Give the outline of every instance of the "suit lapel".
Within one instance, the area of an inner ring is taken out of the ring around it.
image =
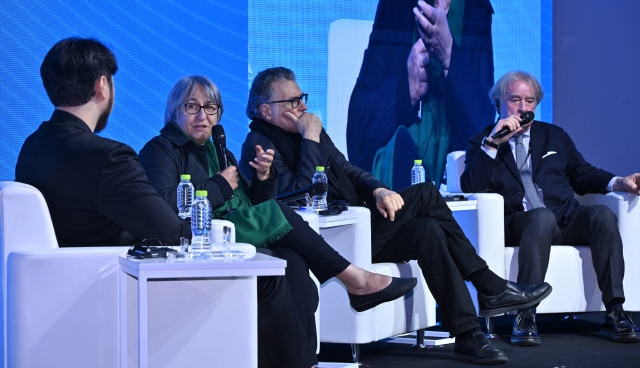
[[[536,121],[532,124],[530,136],[531,136],[529,144],[531,152],[532,168],[532,176],[535,183],[536,171],[539,167],[542,157],[546,138],[542,131],[541,122]]]

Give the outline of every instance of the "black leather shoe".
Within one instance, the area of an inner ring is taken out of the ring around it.
[[[552,292],[552,288],[547,282],[540,284],[531,286],[527,285],[522,285],[511,281],[507,281],[507,290],[496,296],[486,296],[478,293],[479,315],[486,317],[492,316],[513,310],[523,309],[535,305],[547,297]]]
[[[616,308],[606,315],[603,324],[600,334],[602,337],[615,342],[639,342],[640,340],[638,336],[638,328],[626,312],[621,308]]]
[[[455,341],[453,358],[455,359],[480,364],[486,364],[488,365],[503,364],[509,361],[504,352],[493,347],[487,339],[485,334],[482,332],[476,332],[470,337],[461,341]]]
[[[360,295],[355,295],[348,292],[351,307],[358,312],[362,312],[370,309],[382,303],[394,300],[412,290],[417,284],[417,280],[415,277],[409,278],[400,278],[392,277],[392,281],[388,286],[381,290],[370,294]]]
[[[511,343],[514,345],[523,346],[534,346],[540,344],[540,340],[535,320],[535,313],[532,311],[527,309],[519,313],[515,319],[512,331]]]

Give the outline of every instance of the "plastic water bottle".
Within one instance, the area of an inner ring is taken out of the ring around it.
[[[210,252],[211,248],[210,242],[211,222],[211,205],[207,198],[207,191],[203,190],[198,190],[196,193],[196,197],[191,207],[191,223],[192,237],[191,252],[197,253],[200,252]]]
[[[326,202],[327,194],[326,190],[324,193],[319,195],[313,196],[312,206],[315,211],[327,210],[327,200]],[[328,187],[328,180],[326,175],[324,171],[326,169],[321,166],[317,166],[315,175],[313,177],[313,183],[320,182],[326,183]]]
[[[414,165],[411,171],[411,181],[412,185],[415,185],[420,183],[424,183],[426,175],[424,167],[422,165],[422,160],[414,160]]]
[[[180,176],[181,180],[177,188],[177,202],[178,214],[181,218],[185,219],[191,216],[191,206],[193,202],[194,196],[194,187],[190,180],[190,174],[184,174]]]

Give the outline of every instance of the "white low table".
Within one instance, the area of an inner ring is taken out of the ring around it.
[[[139,260],[120,256],[120,357],[121,367],[134,366],[144,368],[148,366],[197,367],[257,367],[257,276],[285,275],[286,261],[258,253],[252,258],[240,261],[225,262],[218,260],[195,261],[171,260],[160,258]],[[131,350],[129,340],[135,340],[136,332],[138,344],[137,354]],[[137,329],[134,322],[137,318]]]

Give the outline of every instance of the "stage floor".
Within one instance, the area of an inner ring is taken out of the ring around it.
[[[501,339],[492,341],[494,346],[504,351],[509,358],[508,367],[559,367],[640,367],[640,343],[625,344],[611,342],[597,336],[604,316],[604,312],[575,314],[579,319],[564,319],[564,314],[539,315],[536,319],[541,339],[541,346],[523,347],[514,346],[509,343],[514,316],[503,316],[495,318],[495,331]],[[452,358],[453,344],[427,349],[415,349],[408,345],[377,342],[363,345],[361,349],[361,367],[383,368],[412,367],[467,367],[474,366],[469,363],[457,361]],[[350,362],[351,352],[349,345],[343,344],[328,344],[322,343],[318,360],[329,362]],[[640,320],[640,312],[633,315],[637,325]]]

